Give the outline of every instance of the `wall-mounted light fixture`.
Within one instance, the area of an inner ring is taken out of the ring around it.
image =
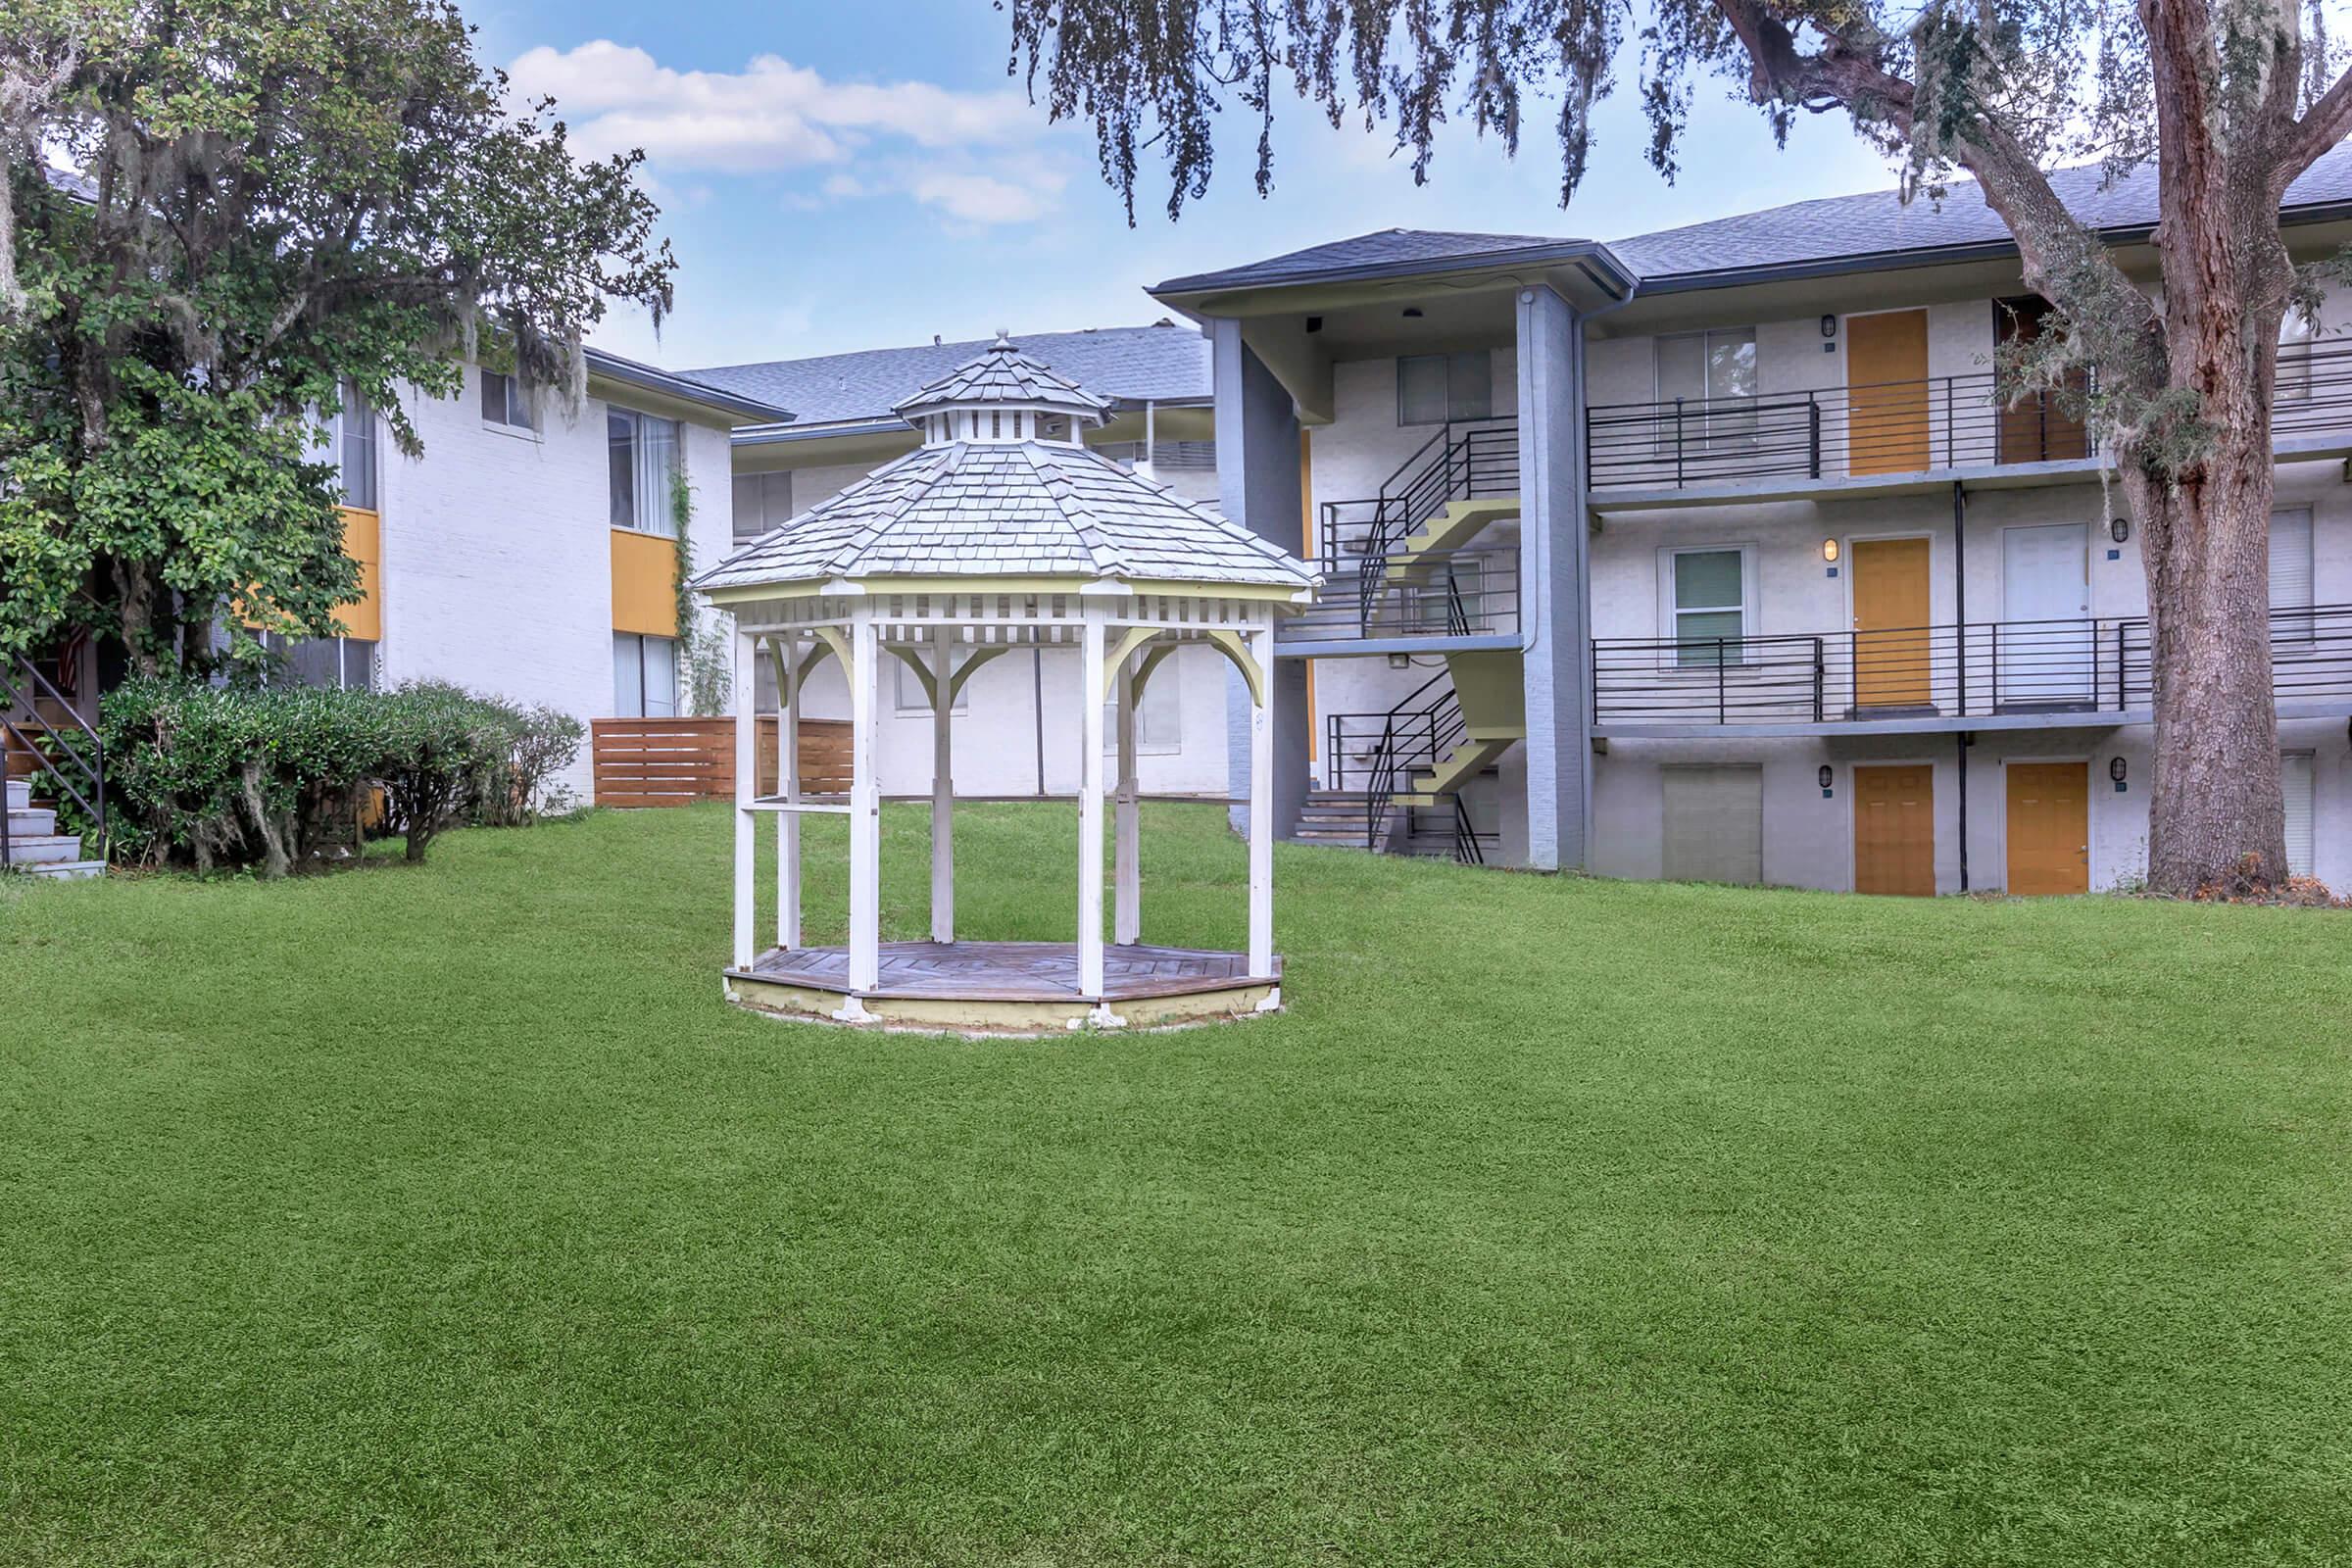
[[[1416,306],[1404,308],[1401,313],[1402,318],[1408,319],[1419,319],[1423,318],[1424,314],[1421,308]]]
[[[1833,797],[1834,771],[1831,765],[1825,763],[1819,767],[1817,777],[1824,799]]]
[[[2111,519],[2110,529],[2111,538],[2118,544],[2124,543],[2129,539],[2131,531],[2130,521],[2127,517],[2119,515]]]
[[[1839,542],[1834,537],[1827,537],[1822,542],[1821,549],[1822,557],[1825,562],[1834,564],[1839,559],[1840,551]]]
[[[1323,326],[1323,318],[1319,316],[1308,316],[1305,319],[1304,328],[1309,334],[1320,332]]]
[[[1820,328],[1821,336],[1826,339],[1836,338],[1838,330],[1838,317],[1834,314],[1825,314],[1820,318]]]
[[[2119,793],[2127,791],[2128,764],[2126,759],[2120,755],[2112,758],[2109,766],[2109,775]]]
[[[1395,669],[1404,669],[1410,667],[1411,660],[1410,655],[1403,653],[1392,653],[1387,656],[1389,666]]]

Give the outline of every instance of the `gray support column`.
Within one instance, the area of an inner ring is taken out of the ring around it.
[[[1582,431],[1583,343],[1581,324],[1571,305],[1546,287],[1521,290],[1516,312],[1523,553],[1522,557],[1528,864],[1541,869],[1582,869],[1586,864],[1591,812],[1592,757],[1590,736],[1588,514]]]
[[[1239,320],[1217,319],[1212,322],[1216,452],[1221,509],[1226,516],[1296,556],[1302,549],[1299,428],[1292,397],[1243,341]],[[1303,660],[1273,661],[1267,676],[1274,689],[1273,798],[1275,832],[1288,833],[1301,814],[1309,786]],[[1250,795],[1252,701],[1239,670],[1227,669],[1228,794],[1238,800]],[[1246,828],[1247,814],[1237,807],[1228,815],[1237,831]]]

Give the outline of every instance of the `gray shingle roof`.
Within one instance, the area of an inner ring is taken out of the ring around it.
[[[1893,190],[1802,202],[1610,242],[1610,249],[1647,282],[1720,271],[1977,246],[2007,247],[2010,234],[1974,180],[1952,184],[1939,202],[1918,197],[1905,206]],[[2100,169],[2087,166],[2054,172],[2052,184],[2071,212],[2094,230],[2127,230],[2152,225],[2158,217],[2156,171],[2146,165],[2102,189]],[[2281,211],[2352,201],[2352,142],[2325,154],[2288,190]]]
[[[1804,202],[1610,241],[1605,250],[1646,286],[1734,270],[1797,268],[1970,247],[2006,248],[2009,232],[1974,181],[1960,181],[1937,202],[1922,197],[1904,205],[1893,189]],[[1342,240],[1221,270],[1171,279],[1151,292],[1170,294],[1306,281],[1387,269],[1435,270],[1486,262],[1525,262],[1589,244],[1572,238],[1393,229]],[[2056,171],[2053,184],[2070,209],[2096,230],[2129,230],[2152,225],[2156,219],[2156,172],[2145,166],[2103,189],[2097,166]],[[2324,154],[2288,190],[2282,211],[2352,204],[2352,141]]]
[[[1333,241],[1242,266],[1167,280],[1151,291],[1156,294],[1269,285],[1390,267],[1464,263],[1492,256],[1513,256],[1532,249],[1551,249],[1583,242],[1539,236],[1392,228]]]
[[[892,417],[895,407],[914,390],[954,370],[990,347],[986,339],[698,369],[687,373],[709,384],[793,410],[798,424],[828,424],[846,420]],[[1020,340],[1022,350],[1063,376],[1114,401],[1207,401],[1212,391],[1209,345],[1197,328],[1185,323],[1029,335]]]
[[[697,590],[879,576],[992,577],[1055,576],[1307,588],[1316,580],[1307,566],[1252,533],[1079,446],[1029,441],[929,444],[894,462],[760,538],[694,581]]]
[[[925,386],[895,406],[897,413],[909,418],[924,411],[971,403],[1040,406],[1099,413],[1109,408],[1109,401],[1094,394],[1021,351],[1003,333],[986,352]]]

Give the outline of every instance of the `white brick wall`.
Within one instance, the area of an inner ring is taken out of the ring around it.
[[[551,705],[587,721],[612,710],[611,539],[606,402],[595,398],[569,416],[548,400],[535,434],[480,420],[476,372],[468,368],[465,390],[454,402],[409,394],[403,403],[425,448],[420,459],[401,458],[387,447],[382,476],[382,675],[387,684],[423,679],[445,680],[521,703]],[[725,427],[685,424],[682,457],[699,505],[693,535],[698,563],[714,563],[729,547],[731,460]],[[585,802],[592,788],[586,747],[564,784]]]

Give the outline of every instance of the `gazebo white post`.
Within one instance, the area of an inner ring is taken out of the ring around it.
[[[788,806],[797,806],[801,798],[799,752],[800,692],[798,682],[801,646],[798,634],[771,640],[770,647],[779,696],[778,791]],[[777,946],[786,951],[798,951],[802,945],[802,878],[800,814],[790,809],[776,814]]]
[[[1140,814],[1135,700],[1135,670],[1140,649],[1122,661],[1116,678],[1116,726],[1117,771],[1114,823],[1114,941],[1122,947],[1140,941]]]
[[[933,710],[933,786],[931,811],[931,934],[933,942],[946,945],[955,941],[952,749],[952,671],[954,648],[952,627],[942,624],[935,627]]]
[[[757,817],[752,806],[757,794],[757,729],[756,673],[760,648],[757,634],[740,629],[735,636],[734,679],[736,703],[735,751],[736,807],[734,827],[733,930],[733,965],[739,970],[751,970],[756,959],[756,845]]]
[[[875,750],[878,639],[870,606],[860,605],[855,612],[851,639],[852,662],[848,672],[852,708],[853,770],[850,822],[850,951],[849,985],[855,991],[871,991],[878,983],[879,940],[879,793]]]
[[[1246,636],[1246,645],[1258,667],[1260,698],[1251,714],[1249,817],[1249,963],[1250,977],[1268,977],[1273,969],[1273,878],[1272,856],[1274,827],[1273,707],[1276,685],[1273,658],[1272,610],[1260,609],[1267,624]]]
[[[1105,658],[1105,625],[1092,606],[1085,609],[1082,680],[1080,688],[1082,748],[1080,787],[1078,938],[1081,993],[1100,1000],[1105,988],[1102,912],[1103,680]]]

